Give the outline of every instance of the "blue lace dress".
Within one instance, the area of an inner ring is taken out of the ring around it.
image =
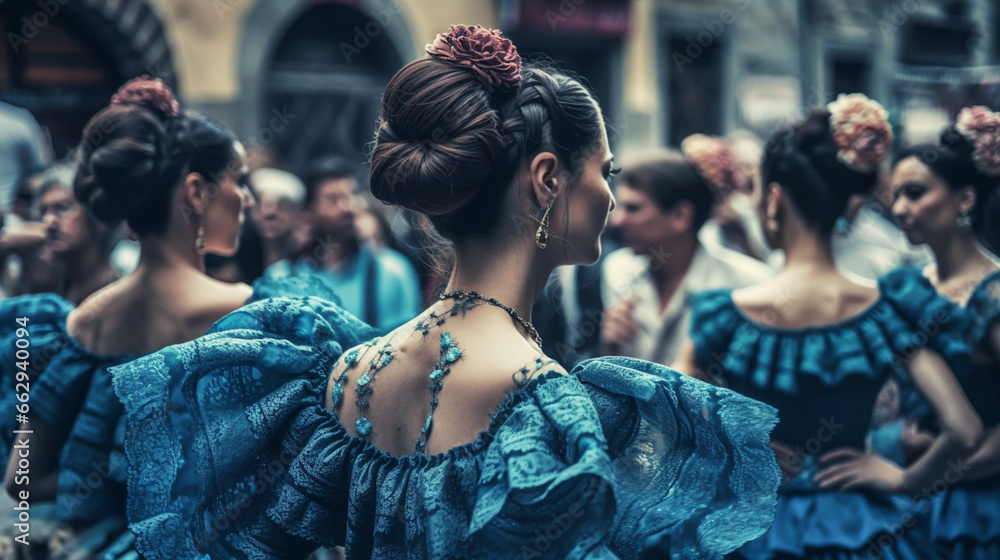
[[[1000,558],[1000,473],[973,481],[961,479],[962,472],[956,472],[957,482],[946,480],[947,486],[930,489],[935,492],[929,523],[931,536],[935,545],[957,560],[991,560]],[[1000,429],[1000,365],[994,355],[989,338],[991,329],[1000,318],[1000,270],[988,274],[974,289],[962,310],[967,321],[968,329],[966,333],[970,346],[978,350],[970,366],[959,375],[959,380],[972,405],[980,416],[986,431]],[[904,415],[919,421],[923,428],[935,431],[936,424],[930,414],[928,405],[913,390],[902,393]]]
[[[54,516],[58,520],[87,525],[103,520],[104,537],[91,533],[86,538],[89,547],[124,552],[128,544],[118,546],[108,541],[115,531],[113,519],[118,517],[124,530],[126,498],[126,466],[123,448],[124,426],[121,404],[113,392],[110,368],[136,358],[132,355],[107,355],[94,353],[80,345],[66,330],[66,319],[74,307],[72,303],[54,294],[40,294],[16,297],[0,302],[0,325],[5,325],[0,340],[0,407],[4,412],[0,419],[3,458],[5,469],[15,436],[31,439],[31,435],[13,434],[19,428],[14,410],[19,401],[15,392],[30,387],[28,418],[44,422],[53,430],[58,450],[58,477]],[[320,295],[327,298],[336,298],[323,284],[306,277],[299,275],[256,282],[248,303],[281,294]],[[30,359],[25,363],[16,359],[18,318],[27,318]],[[17,388],[19,373],[27,376],[27,384]]]
[[[880,298],[862,313],[833,325],[796,329],[773,328],[747,318],[733,301],[730,289],[700,293],[693,309],[691,334],[697,366],[710,374],[723,378],[733,390],[777,407],[780,421],[772,437],[794,449],[801,468],[799,475],[781,486],[774,525],[765,535],[741,548],[735,556],[754,560],[774,558],[846,559],[860,557],[890,559],[936,558],[925,537],[912,527],[915,523],[911,500],[861,491],[826,491],[811,479],[821,468],[818,457],[841,446],[862,449],[877,394],[888,379],[895,376],[901,384],[910,384],[903,363],[921,347],[930,347],[952,361],[967,359],[969,353],[955,307],[940,296],[923,276],[903,272],[890,274],[879,282]]]
[[[115,368],[113,382],[126,410],[130,522],[145,558],[304,558],[318,546],[344,545],[348,558],[637,558],[643,550],[671,558],[718,558],[764,532],[771,522],[779,473],[767,439],[776,419],[772,407],[653,364],[630,359],[599,359],[583,363],[567,376],[538,367],[496,410],[489,428],[473,441],[439,454],[392,455],[349,431],[325,405],[325,393],[334,364],[346,349],[342,364],[357,366],[359,349],[375,344],[375,331],[341,309],[316,298],[278,298],[248,306],[220,320],[208,335]],[[460,358],[461,352],[446,333],[441,334],[442,368]],[[428,373],[432,395],[444,376],[438,369]],[[359,396],[372,380],[366,375],[355,380]],[[390,359],[379,352],[368,365],[384,364]]]

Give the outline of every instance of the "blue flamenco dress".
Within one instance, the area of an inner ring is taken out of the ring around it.
[[[812,480],[823,467],[818,460],[825,453],[841,447],[863,448],[877,394],[888,379],[895,378],[903,385],[911,384],[903,364],[923,347],[935,350],[951,363],[967,363],[969,351],[962,334],[964,327],[956,306],[940,297],[924,277],[901,270],[888,275],[879,282],[880,297],[862,313],[836,324],[798,329],[773,328],[748,318],[733,301],[731,290],[710,290],[699,295],[693,309],[691,335],[699,368],[726,381],[730,388],[778,408],[779,423],[771,437],[794,449],[800,468],[799,474],[781,485],[774,524],[766,534],[741,548],[734,556],[751,560],[798,558],[833,560],[853,558],[905,559],[940,558],[919,528],[918,510],[909,497],[885,495],[873,492],[825,490]]]
[[[13,434],[19,427],[14,410],[19,403],[17,393],[29,388],[28,416],[32,422],[42,421],[49,426],[56,440],[58,477],[54,510],[42,509],[56,519],[91,528],[72,545],[93,551],[100,550],[110,558],[127,553],[130,539],[114,539],[124,528],[126,501],[126,465],[123,445],[124,435],[123,409],[113,390],[110,369],[139,356],[97,354],[80,345],[66,330],[67,317],[74,308],[73,304],[55,294],[17,296],[0,302],[0,324],[6,325],[0,340],[0,390],[0,406],[5,412],[0,420],[0,452],[5,466],[16,437],[33,439],[32,434]],[[319,282],[301,275],[277,279],[263,279],[256,282],[248,303],[278,295],[315,295],[335,299],[335,295]],[[16,359],[18,318],[25,318],[31,356],[26,363]]]
[[[345,546],[347,558],[640,558],[718,558],[764,532],[771,522],[779,473],[767,439],[776,419],[771,407],[656,365],[631,359],[596,359],[580,365],[569,375],[543,370],[508,395],[477,439],[439,454],[393,455],[345,429],[324,398],[333,366],[344,351],[375,340],[375,331],[335,305],[314,298],[281,298],[254,303],[225,317],[205,336],[114,368],[114,386],[125,407],[130,523],[145,558],[305,558],[318,547]]]
[[[934,494],[929,519],[930,534],[934,544],[950,558],[957,560],[994,560],[1000,558],[1000,472],[975,480],[964,479],[964,462],[957,462],[953,473],[946,474],[944,487],[932,488]],[[970,346],[977,350],[969,367],[957,377],[970,402],[981,418],[986,432],[1000,429],[1000,364],[991,350],[990,331],[1000,319],[1000,269],[989,274],[976,285],[964,306],[960,308],[966,320],[966,335]],[[935,431],[937,427],[926,402],[914,390],[901,391],[902,414],[919,422],[922,428]],[[913,268],[912,274],[920,274],[919,270]]]

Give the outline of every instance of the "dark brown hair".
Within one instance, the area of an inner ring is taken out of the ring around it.
[[[837,159],[838,148],[834,142],[830,126],[830,112],[824,109],[816,109],[794,126],[776,132],[767,143],[761,169],[762,184],[765,189],[772,181],[780,185],[805,223],[822,235],[830,235],[838,218],[844,213],[851,194],[869,194],[877,185],[877,171],[855,172]]]
[[[76,198],[89,208],[98,219],[111,224],[125,220],[133,231],[140,236],[163,233],[168,225],[173,194],[182,176],[188,173],[200,173],[208,182],[217,183],[220,175],[235,159],[235,135],[221,124],[200,114],[187,112],[172,117],[136,103],[113,104],[98,113],[87,123],[80,148],[78,170],[73,187]]]
[[[425,214],[440,234],[453,241],[470,236],[491,234],[500,224],[502,201],[519,165],[526,157],[543,150],[554,152],[571,173],[579,173],[580,162],[601,139],[603,125],[596,99],[579,80],[542,65],[523,65],[521,86],[509,92],[494,91],[484,86],[468,67],[427,57],[407,64],[392,79],[384,92],[375,144],[370,157],[372,194],[379,200]]]

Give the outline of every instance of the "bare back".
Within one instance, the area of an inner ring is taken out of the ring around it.
[[[501,310],[484,305],[461,304],[453,302],[443,302],[434,305],[416,318],[383,337],[344,353],[333,369],[327,389],[327,408],[335,411],[349,433],[364,436],[376,446],[394,455],[409,455],[417,449],[426,454],[436,454],[473,441],[490,426],[492,414],[511,392],[525,385],[538,374],[551,371],[566,373],[563,368],[537,351],[510,324],[510,318]],[[432,410],[431,401],[437,398],[425,447],[416,447]],[[366,435],[357,423],[363,414],[358,400],[367,402],[363,413],[370,430]],[[439,382],[439,393],[431,389]]]
[[[879,290],[874,284],[866,285],[837,273],[819,273],[811,275],[783,273],[763,283],[734,291],[733,300],[739,310],[753,321],[776,328],[797,329],[813,326],[823,326],[836,324],[858,316],[874,305],[880,298]]]
[[[102,355],[143,355],[174,344],[190,341],[204,334],[215,321],[243,305],[253,292],[247,284],[228,284],[213,279],[196,270],[187,268],[175,268],[154,273],[139,271],[115,282],[89,296],[67,319],[67,328],[70,335],[89,350]]]

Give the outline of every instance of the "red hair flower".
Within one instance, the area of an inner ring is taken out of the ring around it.
[[[426,46],[426,52],[436,59],[447,61],[467,67],[472,70],[485,85],[505,91],[515,89],[521,82],[521,59],[516,48],[509,39],[504,38],[499,30],[485,28],[477,25],[469,27],[462,25],[452,25],[448,33],[438,34],[433,43]]]
[[[111,98],[111,105],[118,105],[130,103],[140,105],[170,117],[176,117],[180,111],[180,107],[170,88],[160,79],[145,75],[130,80],[120,88]]]
[[[727,142],[721,138],[696,133],[685,138],[681,143],[681,151],[688,160],[711,185],[716,190],[716,194],[721,198],[727,197],[730,192],[741,190],[745,181],[744,175],[739,168]]]

